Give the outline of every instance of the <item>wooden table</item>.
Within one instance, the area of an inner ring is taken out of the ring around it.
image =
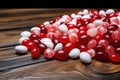
[[[55,60],[39,63],[26,66],[19,67],[14,69],[3,71],[0,72],[0,80],[120,80],[120,64],[114,64],[109,62],[105,63],[94,60],[93,61],[91,64],[87,65],[82,64],[80,60],[79,59],[77,60],[59,61]],[[39,23],[43,23],[44,21],[48,21],[56,17],[56,16],[60,16],[66,14],[76,13],[83,9],[59,9],[61,8],[55,9],[50,9],[44,8],[46,9],[1,9],[0,12],[0,54],[0,62],[3,61],[16,60],[16,63],[17,61],[19,65],[19,61],[22,57],[23,61],[25,59],[30,59],[32,60],[30,55],[24,55],[20,56],[15,54],[14,46],[18,44],[18,39],[19,41],[20,36],[19,36],[21,32],[26,30],[30,30],[31,27],[34,26]],[[30,62],[29,60],[28,63]],[[1,66],[1,62],[0,64]]]

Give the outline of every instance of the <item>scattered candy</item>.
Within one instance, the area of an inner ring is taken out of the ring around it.
[[[115,9],[100,10],[94,10],[84,9],[84,10],[77,13],[78,14],[73,13],[70,15],[64,15],[60,17],[57,17],[50,21],[47,21],[42,24],[39,24],[35,27],[31,28],[30,33],[29,31],[25,31],[21,32],[19,41],[17,42],[21,45],[16,46],[15,48],[16,52],[21,53],[21,54],[26,53],[29,51],[31,52],[31,55],[33,59],[38,59],[42,53],[46,59],[55,59],[64,61],[69,59],[76,59],[80,58],[80,60],[84,63],[91,63],[93,58],[100,61],[107,62],[109,61],[113,63],[120,63],[120,12],[113,10]]]
[[[22,32],[21,32],[20,36],[23,37],[28,37],[32,34],[28,31],[24,31]]]
[[[75,48],[71,50],[69,54],[69,57],[73,59],[78,58],[80,54],[80,50],[77,48]]]
[[[91,56],[86,52],[81,52],[79,56],[81,61],[84,63],[90,63],[91,61]]]
[[[16,52],[21,54],[26,53],[27,53],[28,49],[26,46],[22,45],[19,45],[15,47]]]

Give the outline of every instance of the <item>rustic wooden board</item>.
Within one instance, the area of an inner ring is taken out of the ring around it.
[[[0,80],[120,80],[120,64],[114,64],[109,62],[105,63],[101,62],[98,61],[93,59],[93,61],[91,64],[87,65],[83,64],[79,59],[77,60],[60,61],[54,60],[30,65],[24,66],[17,68],[4,71],[0,71]],[[30,30],[31,27],[37,25],[35,24],[41,23],[45,21],[48,21],[56,17],[56,16],[60,16],[66,14],[76,13],[83,9],[62,9],[58,8],[60,9],[1,9],[0,12],[0,65],[2,68],[2,61],[7,61],[13,60],[14,62],[18,62],[19,65],[21,62],[19,63],[20,60],[25,60],[29,63],[33,62],[29,53],[25,55],[16,55],[15,53],[14,46],[18,44],[19,35],[22,31],[26,30]],[[7,66],[7,62],[5,63]]]

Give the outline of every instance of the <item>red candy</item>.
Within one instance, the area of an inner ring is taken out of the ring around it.
[[[56,52],[55,57],[57,60],[68,60],[68,55],[65,51],[61,50],[60,50]]]
[[[35,59],[39,58],[40,54],[40,49],[37,47],[35,47],[31,49],[31,54],[33,59]]]
[[[116,63],[120,63],[120,55],[116,53],[109,56],[109,57],[112,62]]]
[[[113,9],[103,10],[86,10],[88,9],[78,12],[78,14],[64,15],[61,17],[57,17],[50,21],[46,21],[46,22],[42,24],[38,24],[37,27],[32,28],[30,37],[24,38],[22,38],[18,41],[23,45],[27,47],[29,51],[31,51],[32,58],[35,59],[39,58],[40,54],[43,55],[44,55],[45,58],[50,59],[64,60],[68,60],[69,58],[68,56],[71,50],[75,48],[77,48],[81,51],[79,52],[86,52],[93,58],[97,59],[97,60],[105,62],[110,61],[114,63],[120,63],[120,20],[120,16],[118,11],[114,11]],[[56,47],[60,48],[59,50],[55,50],[55,46],[59,43],[63,46],[61,47],[60,45]],[[82,59],[86,60],[89,60],[85,62],[91,62],[90,59],[84,59],[85,58],[89,58],[86,56],[83,57],[81,59],[82,62]],[[25,33],[26,35],[28,34],[26,33]],[[74,57],[74,52],[73,55]]]

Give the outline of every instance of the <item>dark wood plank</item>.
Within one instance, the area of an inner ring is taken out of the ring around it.
[[[25,9],[21,10],[22,9],[18,10],[20,9],[16,10],[16,9],[14,10],[8,10],[8,13],[7,10],[3,10],[3,12],[1,11],[3,13],[0,13],[0,27],[1,25],[0,29],[18,27],[26,26],[30,25],[29,26],[34,24],[34,25],[39,23],[43,23],[44,21],[48,21],[56,17],[56,16],[60,16],[66,14],[76,13],[82,9],[38,9],[32,10],[34,9],[27,9],[29,10]]]
[[[92,64],[88,65],[83,65],[80,60],[76,60],[62,61],[58,61],[54,60],[54,61],[47,62],[38,64],[32,65],[26,67],[18,68],[8,72],[4,73],[0,75],[0,79],[8,80],[9,79],[18,80],[16,79],[29,80],[119,80],[120,78],[120,65],[109,63],[105,63],[94,60]]]

